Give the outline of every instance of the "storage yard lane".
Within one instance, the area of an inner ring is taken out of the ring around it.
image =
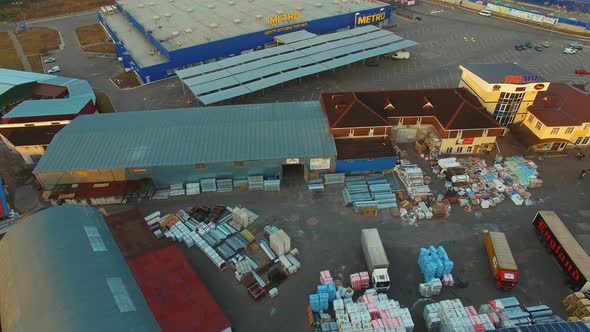
[[[431,300],[419,301],[418,284],[424,281],[417,263],[420,247],[443,245],[455,265],[453,274],[460,287],[452,288],[444,287],[442,293],[435,300],[458,298],[466,305],[479,305],[495,298],[516,296],[520,302],[529,306],[546,303],[557,315],[568,317],[561,301],[570,292],[565,283],[566,279],[552,256],[548,255],[538,239],[532,222],[537,210],[555,210],[586,250],[590,249],[590,229],[587,225],[587,199],[589,183],[577,179],[577,172],[567,174],[563,169],[576,169],[588,166],[586,161],[564,158],[552,158],[537,162],[544,181],[543,187],[534,189],[534,197],[543,203],[528,207],[516,206],[508,199],[496,208],[474,212],[465,212],[455,204],[448,219],[419,221],[417,228],[384,213],[377,217],[361,217],[345,206],[338,185],[323,192],[309,192],[305,186],[294,186],[280,192],[241,192],[202,194],[194,198],[180,198],[144,201],[138,204],[144,215],[157,211],[168,213],[198,205],[213,205],[242,206],[261,216],[257,225],[273,224],[282,229],[291,237],[292,247],[299,249],[302,268],[279,287],[279,296],[273,299],[266,297],[256,303],[249,297],[245,288],[237,283],[231,269],[220,272],[198,248],[181,246],[198,274],[231,320],[233,326],[240,331],[309,331],[306,314],[308,295],[314,292],[321,271],[329,269],[333,276],[339,273],[346,277],[352,273],[366,270],[360,243],[360,229],[378,227],[390,264],[391,288],[387,294],[410,308],[416,325],[415,331],[426,331],[422,315],[423,307]],[[484,233],[488,230],[505,232],[519,269],[519,283],[515,289],[508,292],[496,289],[484,245]]]

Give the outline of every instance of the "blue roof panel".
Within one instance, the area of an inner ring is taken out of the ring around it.
[[[75,98],[70,98],[46,100],[27,100],[19,104],[12,110],[3,116],[2,118],[19,118],[24,117],[47,116],[66,115],[79,113],[81,110],[90,100],[86,98],[74,97]]]
[[[314,102],[303,102],[236,105],[168,110],[103,114],[78,117],[56,135],[34,170],[36,174],[40,173],[95,169],[149,167],[252,160],[265,160],[289,158],[324,157],[336,155],[336,148],[320,103]]]

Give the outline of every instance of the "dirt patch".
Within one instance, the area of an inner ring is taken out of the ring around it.
[[[58,31],[49,28],[41,27],[34,27],[20,32],[16,35],[26,55],[34,55],[41,54],[59,49],[61,41]]]
[[[140,86],[141,84],[137,76],[134,72],[130,71],[132,72],[127,72],[120,74],[116,76],[111,79],[120,89],[131,88]]]
[[[104,53],[115,54],[115,48],[113,43],[106,43],[102,44],[101,42],[101,44],[97,44],[88,46],[83,48],[83,51],[88,52],[100,53]]]
[[[0,67],[5,68],[19,70],[23,69],[22,63],[21,63],[13,46],[9,34],[6,32],[0,32]]]
[[[28,61],[32,68],[32,71],[35,72],[40,73],[44,73],[44,70],[41,59],[39,55],[33,55],[27,57]]]
[[[36,18],[59,16],[68,15],[68,14],[96,9],[102,6],[114,4],[114,0],[44,0],[42,1],[22,1],[21,4],[22,15],[17,6],[13,5],[13,1],[2,2],[0,5],[0,21],[9,22],[21,21],[23,19],[23,15],[28,20]]]
[[[114,108],[111,102],[109,97],[105,94],[101,92],[94,90],[94,91],[96,98],[96,106],[98,110],[99,113],[111,113],[115,112]]]
[[[109,38],[100,24],[91,25],[80,27],[76,29],[76,34],[81,46],[83,47],[99,43],[103,43]]]

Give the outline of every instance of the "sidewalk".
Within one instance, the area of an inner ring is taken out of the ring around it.
[[[25,71],[33,72],[31,71],[33,71],[31,66],[27,58],[21,45],[13,31],[9,31],[8,33],[11,39],[12,43],[21,62]]]

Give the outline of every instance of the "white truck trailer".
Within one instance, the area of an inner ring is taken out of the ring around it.
[[[361,244],[366,263],[369,271],[373,288],[380,292],[388,291],[390,287],[390,279],[388,273],[389,262],[384,249],[378,230],[375,227],[370,229],[363,229],[361,233]]]

